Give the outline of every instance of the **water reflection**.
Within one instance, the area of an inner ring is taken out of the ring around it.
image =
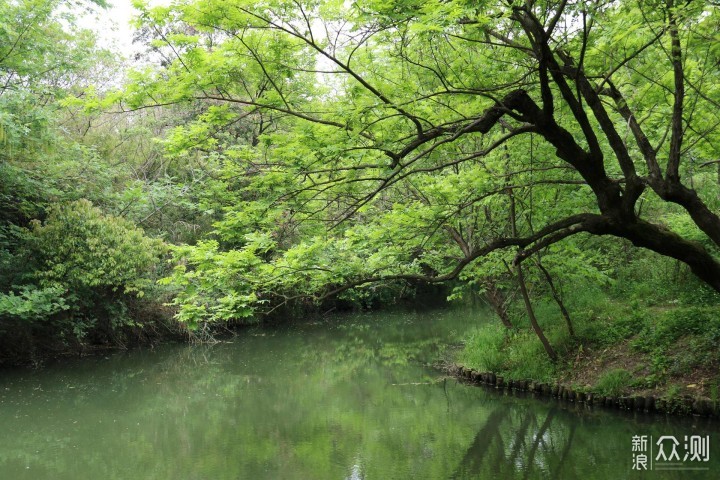
[[[182,479],[277,479],[605,478],[630,476],[630,437],[635,434],[686,434],[713,430],[713,424],[683,421],[664,423],[642,416],[626,417],[601,411],[580,412],[570,407],[458,384],[427,366],[447,343],[456,342],[479,318],[475,312],[438,311],[420,314],[398,313],[335,317],[319,323],[300,326],[249,330],[228,342],[211,347],[179,345],[64,363],[38,372],[5,372],[0,380],[0,478],[21,479],[135,478]],[[717,463],[712,463],[710,473],[718,473]]]
[[[674,435],[681,439],[686,435],[709,435],[713,437],[719,432],[717,423],[707,419],[692,419],[672,418],[643,414],[633,414],[600,410],[594,411],[582,405],[564,404],[557,401],[530,398],[526,394],[488,391],[496,404],[486,422],[481,425],[450,478],[456,479],[477,478],[517,479],[540,478],[628,478],[650,474],[654,478],[718,478],[719,462],[715,459],[708,463],[686,463],[683,467],[707,467],[707,471],[690,470],[641,472],[633,471],[631,440],[633,435],[652,435],[656,439],[665,434]]]

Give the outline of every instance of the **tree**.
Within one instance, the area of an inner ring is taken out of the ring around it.
[[[260,135],[254,154],[265,159],[264,173],[295,179],[295,188],[284,187],[271,203],[301,221],[315,221],[334,228],[325,234],[344,241],[364,223],[384,232],[386,243],[371,250],[396,249],[382,269],[353,268],[327,277],[322,297],[372,282],[402,279],[435,282],[452,280],[480,258],[507,255],[516,268],[527,258],[577,234],[611,235],[687,264],[700,279],[720,292],[720,263],[714,255],[720,243],[717,181],[708,170],[718,155],[718,41],[719,10],[713,4],[642,0],[635,2],[508,1],[376,2],[265,2],[197,0],[142,12],[141,19],[160,28],[169,23],[186,23],[182,34],[164,35],[156,42],[170,60],[164,69],[139,73],[122,101],[126,109],[201,100],[209,105],[241,107],[235,114],[214,124],[219,130],[241,118],[259,123],[259,115],[273,115],[276,128]],[[432,241],[407,245],[406,236],[375,220],[407,207],[418,214],[425,208],[405,192],[414,190],[425,194],[462,189],[466,200],[415,225],[418,236]],[[464,246],[438,238],[437,231],[465,220],[475,208],[494,220]],[[507,192],[532,200],[518,207],[516,229],[509,226]],[[691,227],[673,231],[670,219],[679,218]],[[427,245],[445,245],[445,254],[438,255]],[[359,250],[373,243],[365,238],[352,245]],[[551,199],[552,209],[538,202]],[[356,227],[341,222],[352,217]]]
[[[133,159],[105,146],[123,144],[117,124],[104,128],[103,143],[91,139],[99,130],[92,117],[82,115],[82,108],[70,105],[93,83],[106,82],[110,64],[117,68],[116,57],[96,46],[93,32],[78,27],[74,15],[81,9],[106,5],[103,1],[18,0],[0,4],[0,351],[0,361],[27,360],[36,353],[91,343],[122,342],[126,333],[143,335],[128,327],[153,324],[152,314],[141,319],[134,314],[144,302],[139,299],[153,282],[152,275],[163,251],[162,242],[148,237],[129,220],[110,215],[128,194]]]

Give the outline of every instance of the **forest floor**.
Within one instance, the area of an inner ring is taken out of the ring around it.
[[[717,400],[717,391],[718,365],[688,365],[683,371],[669,375],[661,382],[653,382],[652,355],[635,351],[632,346],[632,340],[626,340],[613,347],[589,348],[583,351],[571,360],[570,367],[558,376],[558,382],[588,390],[595,390],[611,372],[626,371],[630,373],[629,379],[621,387],[623,393],[630,395],[665,397],[671,395],[686,396]],[[671,355],[672,363],[680,364],[685,359],[692,357],[692,352],[688,351],[688,345],[678,344]]]

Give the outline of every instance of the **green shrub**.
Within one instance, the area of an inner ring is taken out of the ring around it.
[[[142,294],[145,287],[149,286],[148,272],[157,262],[162,249],[162,242],[145,236],[143,231],[124,218],[105,215],[85,199],[67,204],[52,207],[44,223],[34,222],[32,229],[32,241],[35,253],[39,259],[37,276],[42,284],[60,284],[70,289],[86,290],[107,288],[114,292]]]
[[[717,335],[720,331],[720,317],[716,308],[688,307],[670,310],[660,317],[657,323],[657,328],[654,335],[657,341],[668,343],[677,340],[683,336],[691,334],[700,335]]]
[[[682,390],[678,385],[671,385],[668,389],[663,397],[666,403],[667,413],[684,414],[690,414],[690,407],[683,399],[682,394],[681,396]]]
[[[15,286],[8,292],[0,295],[0,325],[7,335],[12,335],[12,329],[29,329],[35,332],[28,335],[81,340],[94,330],[103,337],[113,336],[119,327],[135,324],[126,303],[144,295],[145,289],[153,286],[152,270],[156,265],[163,250],[162,242],[145,236],[143,231],[125,219],[105,215],[85,199],[67,204],[52,206],[44,223],[34,221],[27,235],[26,255],[33,260],[27,267],[26,284]]]
[[[27,286],[19,290],[17,294],[12,291],[6,294],[0,293],[0,318],[5,317],[14,317],[20,320],[27,321],[32,321],[41,320],[69,308],[62,296],[64,292],[60,287],[56,286],[39,289]]]

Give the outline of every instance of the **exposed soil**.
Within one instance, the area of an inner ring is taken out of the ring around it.
[[[623,369],[631,373],[634,382],[623,393],[631,395],[650,395],[660,397],[665,396],[671,391],[676,395],[700,398],[713,399],[712,387],[720,373],[716,365],[690,366],[681,374],[669,374],[661,381],[657,381],[652,378],[651,355],[632,349],[632,338],[619,343],[615,346],[602,349],[586,349],[576,356],[571,365],[559,379],[559,383],[591,391],[605,373],[618,369]],[[668,352],[668,358],[672,361],[680,361],[691,356],[691,346],[682,341],[675,344],[672,352]]]

